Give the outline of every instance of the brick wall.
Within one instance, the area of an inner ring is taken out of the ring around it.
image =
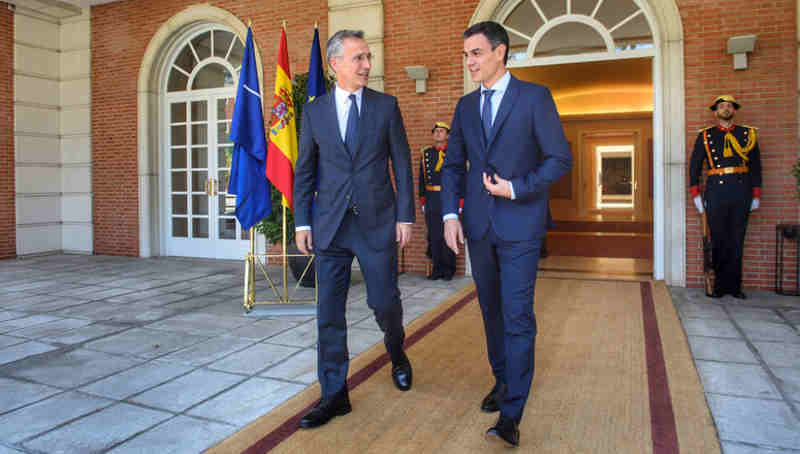
[[[775,253],[775,225],[781,223],[797,223],[800,212],[795,194],[794,179],[790,173],[791,165],[798,159],[797,124],[798,115],[797,96],[797,81],[796,0],[746,1],[678,0],[683,23],[685,42],[685,58],[687,163],[699,128],[713,124],[713,118],[707,107],[718,94],[733,94],[743,106],[736,116],[736,123],[759,127],[759,143],[763,168],[762,207],[751,215],[745,244],[744,259],[744,287],[768,289],[774,287]],[[699,217],[687,193],[687,285],[700,287],[702,279],[702,257],[699,245],[700,239]],[[747,34],[757,34],[756,50],[748,56],[749,68],[744,71],[733,71],[733,56],[727,54],[727,38]],[[786,258],[789,270],[794,270],[794,254]]]
[[[15,180],[14,121],[14,104],[13,100],[14,80],[13,74],[14,62],[13,44],[14,36],[14,19],[13,12],[8,9],[6,3],[0,2],[0,124],[4,125],[0,130],[0,258],[12,258],[16,256]]]
[[[384,0],[385,22],[385,92],[398,97],[412,153],[415,182],[415,192],[418,187],[420,150],[432,144],[431,128],[436,121],[451,122],[457,101],[464,94],[464,82],[462,58],[463,44],[461,36],[479,2],[475,0],[460,2],[449,0],[433,0],[422,2],[414,0]],[[414,227],[412,246],[405,251],[406,272],[424,272],[428,260],[425,255],[426,243],[425,239],[426,233],[424,218],[417,202],[417,221]],[[425,65],[429,71],[426,94],[415,93],[415,82],[407,77],[405,66]],[[457,261],[459,274],[463,272],[464,257],[463,250]]]
[[[93,133],[92,156],[93,167],[92,180],[94,198],[93,215],[95,226],[94,239],[95,253],[102,254],[137,256],[139,231],[137,140],[137,86],[140,66],[148,43],[163,23],[190,5],[199,3],[186,0],[140,0],[108,4],[92,7],[92,129]],[[314,23],[319,22],[321,38],[327,37],[327,2],[323,0],[307,1],[295,0],[278,2],[242,1],[209,1],[209,4],[229,11],[243,21],[252,20],[254,33],[264,64],[264,93],[271,95],[274,87],[275,65],[282,21],[287,19],[291,70],[295,72],[307,72]]]

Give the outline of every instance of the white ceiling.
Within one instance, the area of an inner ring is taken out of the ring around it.
[[[7,2],[21,8],[58,19],[62,19],[75,16],[80,15],[82,9],[95,5],[114,2],[120,0],[7,0]]]

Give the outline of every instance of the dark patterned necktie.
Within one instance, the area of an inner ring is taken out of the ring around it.
[[[351,103],[348,116],[345,135],[345,145],[352,157],[354,156],[357,149],[358,130],[359,116],[357,103],[355,94],[350,94],[349,97]]]
[[[481,117],[482,120],[484,136],[488,144],[492,126],[492,110],[491,99],[493,94],[495,90],[485,90],[483,93],[484,99]]]

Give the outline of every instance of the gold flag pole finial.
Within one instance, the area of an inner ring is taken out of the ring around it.
[[[284,19],[282,25],[284,30],[286,29],[287,25],[287,21],[285,20]]]
[[[250,19],[248,19],[248,28],[251,28],[252,24],[252,20]]]
[[[314,25],[315,29],[318,29],[318,21],[317,23],[316,20]]]

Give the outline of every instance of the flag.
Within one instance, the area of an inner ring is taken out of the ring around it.
[[[293,208],[293,191],[294,169],[297,158],[297,136],[295,122],[295,109],[292,99],[292,89],[285,29],[282,29],[280,45],[277,61],[274,103],[271,112],[271,116],[268,124],[269,130],[269,138],[266,176],[283,195],[283,205],[291,209]]]
[[[272,210],[269,182],[265,177],[265,171],[267,159],[267,146],[265,137],[262,107],[254,49],[252,31],[248,28],[245,51],[241,68],[231,128],[230,138],[234,145],[234,149],[228,193],[237,195],[235,214],[245,231],[271,214]]]
[[[308,74],[307,97],[306,102],[311,102],[317,97],[326,93],[326,86],[323,71],[321,53],[318,30],[316,26],[315,27],[314,36],[310,56],[310,61]]]

